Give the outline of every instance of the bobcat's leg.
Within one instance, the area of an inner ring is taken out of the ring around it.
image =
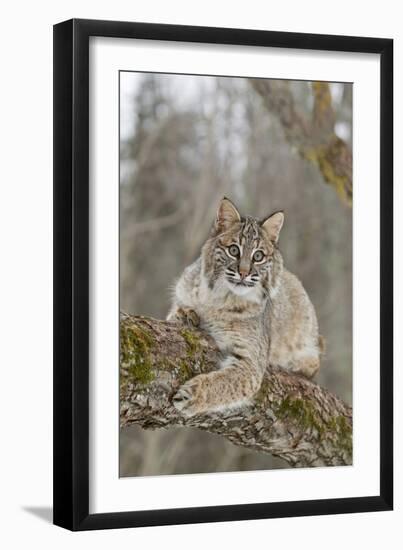
[[[174,309],[168,314],[167,319],[168,321],[179,322],[185,325],[192,327],[198,327],[200,324],[200,319],[197,313],[193,309],[184,307],[179,307]]]
[[[301,374],[310,379],[314,377],[318,371],[320,367],[320,361],[319,357],[307,357],[305,358],[301,358],[293,362],[291,369],[294,373]]]
[[[173,405],[184,414],[190,416],[237,405],[253,397],[260,387],[264,373],[245,360],[229,357],[224,361],[227,365],[221,370],[206,374],[199,375],[190,380],[180,387],[178,391],[173,397]]]

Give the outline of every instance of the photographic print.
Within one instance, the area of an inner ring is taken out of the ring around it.
[[[73,531],[392,510],[393,504],[393,43],[392,39],[75,19],[54,26],[54,460],[53,465],[54,523]]]
[[[120,159],[120,477],[263,470],[297,467],[347,466],[352,464],[352,143],[353,83],[265,79],[121,71],[119,75]]]

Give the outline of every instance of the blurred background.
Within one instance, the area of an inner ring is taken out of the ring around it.
[[[120,306],[123,311],[164,319],[168,311],[170,288],[186,266],[195,259],[208,235],[220,198],[225,195],[235,202],[242,214],[263,217],[278,209],[285,210],[285,223],[279,240],[286,267],[297,275],[305,287],[316,309],[321,333],[326,338],[327,349],[317,381],[350,404],[352,399],[352,211],[325,181],[316,166],[302,159],[285,138],[284,129],[276,116],[265,108],[261,98],[247,78],[238,78],[120,72]],[[236,446],[220,437],[189,428],[149,431],[133,426],[120,431],[120,476],[136,476],[267,469],[289,467],[281,460]],[[330,93],[335,117],[334,132],[351,146],[352,134],[352,84],[330,83]],[[312,82],[290,81],[289,86],[298,109],[309,117],[313,107]]]

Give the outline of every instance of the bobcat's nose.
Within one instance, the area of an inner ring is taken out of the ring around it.
[[[239,269],[239,273],[241,280],[244,280],[249,274],[249,269],[240,267]]]

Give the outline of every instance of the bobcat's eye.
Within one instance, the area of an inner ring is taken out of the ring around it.
[[[259,250],[258,250],[254,253],[253,257],[253,261],[256,262],[260,262],[264,259],[264,255],[263,251]]]
[[[234,257],[238,257],[240,255],[240,251],[238,246],[234,244],[233,244],[229,246],[228,249],[229,254]]]

